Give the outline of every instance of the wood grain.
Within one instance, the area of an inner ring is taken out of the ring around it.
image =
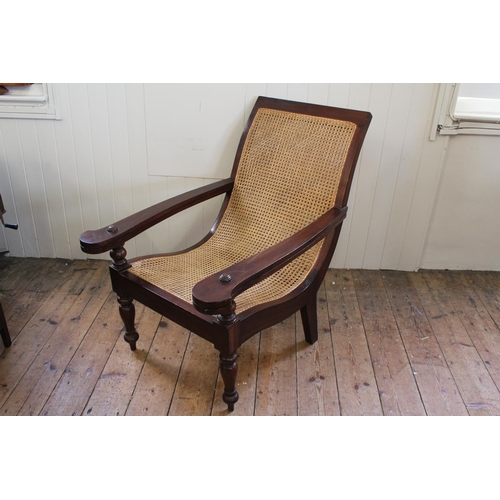
[[[57,326],[49,340],[31,364],[3,407],[4,414],[18,415],[38,415],[46,401],[46,395],[51,393],[57,384],[76,351],[78,346],[85,336],[101,307],[110,294],[110,290],[107,266],[102,263],[91,268],[95,269],[88,283],[76,299],[67,313]]]
[[[159,325],[139,376],[127,410],[127,415],[134,415],[145,416],[149,415],[158,416],[167,415],[170,407],[189,339],[189,332],[172,322],[162,318]]]
[[[446,415],[467,415],[467,410],[460,395],[458,388],[429,322],[416,292],[409,281],[407,273],[384,271],[382,275],[383,281],[395,320],[399,330],[425,407],[429,415],[441,416]]]
[[[255,405],[255,415],[268,416],[273,415],[284,416],[297,415],[297,383],[296,360],[296,319],[294,315],[284,321],[263,331],[261,335],[259,359],[259,367],[257,377],[257,395]]]
[[[14,343],[15,349],[6,351],[4,356],[0,360],[2,361],[0,369],[6,376],[1,386],[3,391],[0,397],[0,404],[4,403],[5,399],[9,396],[32,363],[40,354],[46,344],[54,341],[52,337],[58,325],[64,318],[73,305],[77,297],[82,293],[90,278],[93,271],[88,261],[74,261],[69,267],[57,283],[53,285],[53,289],[48,295],[16,337]]]
[[[200,416],[207,416],[210,414],[216,389],[219,363],[219,355],[212,345],[194,334],[190,334],[187,348],[183,361],[183,369],[180,374],[177,382],[170,409],[170,415],[183,416],[191,415]]]
[[[356,295],[353,277],[350,270],[328,270],[325,280],[325,287],[338,386],[341,415],[352,415],[378,416],[383,414],[380,398],[370,355],[368,343],[363,324],[363,320]]]
[[[297,333],[296,337],[297,349],[297,383],[298,415],[319,416],[335,416],[340,415],[339,397],[337,383],[337,378],[328,311],[325,287],[321,286],[318,293],[317,302],[318,326],[318,341],[312,346],[305,341],[302,322],[299,313],[296,314],[296,325]]]
[[[223,390],[218,365],[218,353],[212,345],[137,303],[137,320],[140,337],[137,351],[131,352],[125,343],[115,296],[109,292],[108,263],[96,260],[71,262],[54,259],[27,259],[5,258],[0,259],[0,296],[17,334],[11,347],[0,353],[0,415],[172,415],[246,416],[251,415],[368,415],[411,414],[471,416],[500,415],[500,394],[497,379],[500,297],[500,274],[492,272],[455,272],[427,271],[415,272],[329,270],[318,295],[319,340],[312,346],[305,342],[299,314],[251,338],[239,350],[239,401],[231,415],[220,398]]]
[[[363,323],[367,338],[382,405],[385,415],[425,415],[425,410],[415,380],[415,373],[412,368],[395,320],[390,307],[379,271],[353,271],[358,300],[363,318]]]
[[[411,281],[418,294],[421,304],[448,364],[469,414],[474,415],[499,415],[500,409],[500,400],[498,396],[498,390],[461,320],[450,298],[453,292],[448,290],[438,278],[443,274],[433,271],[410,274]]]

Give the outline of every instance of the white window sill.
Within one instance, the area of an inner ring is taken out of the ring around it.
[[[500,122],[500,100],[496,99],[473,98],[461,97],[457,99],[457,102],[455,108],[451,116],[453,120],[464,120],[478,122]]]

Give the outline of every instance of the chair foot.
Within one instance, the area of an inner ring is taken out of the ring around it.
[[[132,332],[134,333],[125,333],[124,336],[124,340],[129,344],[131,351],[135,351],[136,349],[136,343],[139,337],[138,333],[136,332]]]
[[[300,309],[302,320],[305,337],[306,341],[310,344],[314,344],[318,339],[317,317],[316,296],[314,295],[308,302],[305,306]]]
[[[238,369],[238,365],[237,360],[238,354],[235,353],[229,356],[220,355],[220,370],[224,383],[224,392],[222,397],[224,402],[228,405],[229,412],[234,411],[234,407],[239,398],[239,394],[236,390],[236,381]]]
[[[120,315],[124,324],[125,329],[124,340],[129,344],[132,351],[136,350],[136,343],[139,337],[139,335],[135,328],[135,307],[133,303],[133,300],[127,297],[122,297],[118,296],[119,309]]]
[[[239,398],[239,394],[235,390],[233,394],[232,392],[232,395],[228,395],[224,394],[223,397],[224,402],[227,404],[229,412],[233,412],[235,407],[235,403],[237,402]]]

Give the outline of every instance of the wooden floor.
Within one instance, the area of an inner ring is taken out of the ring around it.
[[[239,398],[234,415],[500,415],[500,272],[465,272],[425,271],[414,273],[387,271],[330,270],[318,295],[319,341],[311,347],[304,340],[299,314],[255,336],[240,348]],[[221,399],[222,385],[218,370],[218,353],[212,345],[137,303],[138,349],[132,353],[122,338],[123,333],[115,297],[111,291],[106,262],[7,258],[0,258],[0,296],[14,343],[8,350],[0,346],[0,415],[229,415]]]

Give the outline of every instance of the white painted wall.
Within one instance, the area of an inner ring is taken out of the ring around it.
[[[435,142],[428,141],[429,129],[438,89],[437,84],[288,84],[55,84],[62,120],[0,119],[0,186],[10,221],[21,224],[18,232],[0,229],[0,250],[4,241],[13,256],[87,258],[79,249],[78,237],[83,230],[101,227],[165,198],[211,182],[216,177],[229,175],[235,148],[244,123],[256,97],[263,95],[371,111],[374,117],[363,148],[350,197],[350,208],[332,265],[336,267],[413,270],[424,264],[448,262],[441,267],[471,266],[468,260],[450,251],[449,247],[457,248],[456,231],[444,238],[437,222],[446,225],[446,219],[455,209],[457,198],[449,173],[456,161],[446,157],[448,138],[438,137]],[[208,231],[217,213],[220,200],[214,200],[179,215],[138,237],[126,247],[130,256],[176,250],[195,242]],[[489,177],[497,150],[489,145],[482,159],[489,167],[476,168],[475,191],[485,195],[477,197],[485,208],[492,204]],[[494,235],[485,242],[489,245],[498,244],[493,218],[487,216],[476,227],[477,231]],[[471,146],[485,144],[476,137],[469,137]],[[485,265],[493,265],[487,257]]]
[[[462,135],[450,137],[435,205],[421,262],[421,267],[443,269],[500,270],[500,136],[484,136]]]

